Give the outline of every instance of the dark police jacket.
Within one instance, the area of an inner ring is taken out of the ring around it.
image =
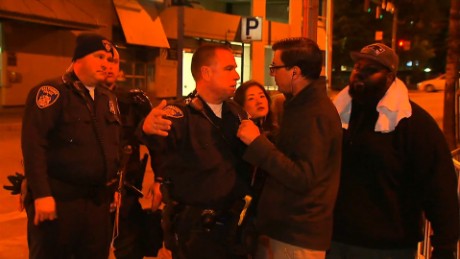
[[[191,99],[179,101],[164,108],[168,111],[168,118],[173,122],[168,137],[147,136],[148,145],[152,153],[152,166],[156,175],[170,181],[169,196],[176,201],[183,204],[207,208],[225,209],[226,206],[231,206],[232,202],[243,197],[248,193],[250,180],[250,173],[248,169],[248,164],[241,159],[245,146],[236,136],[240,121],[244,113],[238,105],[231,101],[224,101],[222,109],[222,119],[218,118],[203,100],[198,96]]]
[[[141,89],[131,89],[129,90],[117,87],[114,92],[117,98],[122,125],[121,142],[121,147],[128,145],[132,147],[132,152],[129,158],[127,165],[125,179],[131,184],[137,188],[142,190],[142,183],[145,171],[145,167],[142,163],[140,155],[140,148],[141,142],[135,133],[139,124],[151,110],[152,106],[149,99]]]
[[[117,98],[122,125],[121,142],[121,161],[126,161],[126,165],[120,165],[121,168],[125,168],[124,177],[124,186],[120,211],[121,217],[130,217],[132,213],[139,213],[141,206],[138,200],[142,195],[142,187],[148,155],[144,155],[141,161],[140,140],[135,134],[139,124],[151,110],[152,106],[149,99],[141,89],[124,89],[120,87],[116,87],[114,91]],[[131,154],[123,152],[124,148],[129,145],[131,148]],[[128,156],[127,160],[124,156]]]
[[[52,195],[56,199],[70,199],[94,195],[94,191],[105,189],[106,184],[116,177],[118,162],[120,119],[116,99],[112,93],[105,87],[95,87],[95,100],[93,101],[88,91],[72,72],[60,78],[40,84],[32,89],[28,96],[22,126],[22,149],[24,160],[25,174],[28,180],[29,189],[33,199]]]

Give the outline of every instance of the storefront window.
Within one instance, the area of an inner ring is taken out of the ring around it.
[[[150,90],[155,83],[155,63],[154,65],[155,56],[158,55],[158,51],[154,49],[145,47],[133,46],[126,47],[121,45],[118,49],[120,53],[120,72],[117,84],[121,87],[128,89],[137,88],[147,92]]]
[[[145,91],[147,88],[147,63],[141,62],[130,61],[122,60],[120,63],[120,71],[119,82],[118,84],[127,89],[138,88]]]

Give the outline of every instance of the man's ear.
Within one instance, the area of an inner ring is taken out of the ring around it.
[[[211,72],[212,74],[210,67],[206,66],[202,66],[201,69],[201,74],[203,79],[207,81],[209,81],[211,77]]]
[[[293,70],[292,75],[293,78],[295,75],[301,75],[301,71],[299,67],[297,66],[295,66],[291,69]]]

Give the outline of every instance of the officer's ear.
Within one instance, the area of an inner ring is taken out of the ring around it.
[[[201,74],[203,79],[207,81],[209,81],[211,77],[211,68],[208,66],[202,66],[201,69]]]

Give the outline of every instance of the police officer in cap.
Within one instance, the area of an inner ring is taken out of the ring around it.
[[[108,185],[115,178],[118,167],[120,120],[116,99],[110,90],[102,86],[107,76],[108,64],[113,60],[114,48],[111,42],[104,37],[96,34],[80,34],[77,38],[77,43],[72,61],[73,70],[58,78],[43,82],[31,90],[28,96],[22,126],[22,146],[25,174],[27,180],[28,192],[25,202],[28,220],[28,232],[29,258],[96,258],[108,258],[111,235],[110,210],[109,209],[113,194]]]
[[[160,224],[160,212],[153,216],[149,210],[143,210],[139,200],[143,195],[142,186],[148,157],[145,153],[141,160],[140,142],[135,134],[136,128],[143,118],[150,112],[152,105],[149,99],[142,90],[135,88],[129,89],[116,85],[119,72],[119,53],[115,48],[113,61],[109,66],[106,80],[106,84],[109,89],[114,92],[117,97],[122,124],[121,145],[121,159],[125,164],[120,164],[120,173],[119,177],[122,182],[120,186],[121,202],[118,215],[115,212],[114,254],[117,259],[141,259],[145,256],[156,256],[158,250],[162,244],[161,230],[152,228],[150,222]],[[161,193],[154,193],[157,198]]]

